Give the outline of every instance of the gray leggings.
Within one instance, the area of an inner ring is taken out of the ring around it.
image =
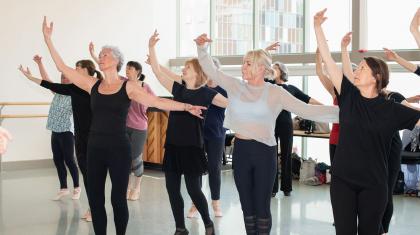
[[[129,139],[131,147],[131,157],[132,159],[131,172],[133,172],[135,176],[139,177],[143,175],[144,171],[144,166],[142,157],[143,149],[147,136],[147,130],[139,130],[128,127],[127,128],[127,132]]]

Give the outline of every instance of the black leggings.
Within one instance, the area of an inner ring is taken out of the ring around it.
[[[277,148],[280,147],[281,174],[280,176],[281,182],[280,190],[284,192],[292,192],[292,172],[291,159],[291,155],[293,144],[293,124],[288,122],[278,122],[276,126],[275,136],[277,144]],[[276,162],[277,171],[273,188],[272,192],[277,193],[279,189],[279,182],[278,178],[279,174],[278,165],[278,157],[276,157],[277,163]],[[280,138],[280,145],[279,147],[278,140]]]
[[[72,132],[64,132],[60,133],[56,132],[52,132],[51,139],[51,144],[53,155],[53,160],[56,167],[60,183],[60,189],[67,189],[67,171],[65,166],[66,164],[73,180],[73,184],[74,188],[79,187],[79,182],[78,169],[75,162],[74,155],[74,138]]]
[[[181,175],[182,174],[170,171],[165,171],[166,188],[168,193],[173,215],[175,219],[176,228],[185,228],[184,207],[184,202],[181,193]],[[191,197],[192,201],[197,208],[202,218],[205,225],[211,224],[212,222],[209,215],[208,207],[206,198],[201,190],[200,183],[201,175],[185,175],[184,173],[185,182],[188,193]]]
[[[88,182],[89,189],[88,194],[89,203],[91,210],[95,234],[100,235],[106,235],[107,217],[105,207],[105,186],[108,169],[112,185],[111,194],[111,202],[114,214],[114,221],[117,235],[121,235],[125,234],[129,216],[126,197],[126,193],[128,185],[129,175],[131,164],[130,146],[127,139],[127,145],[125,146],[112,147],[106,144],[105,142],[100,146],[89,143],[88,150],[88,160],[87,164]]]
[[[77,161],[81,174],[82,174],[84,186],[85,186],[86,194],[88,194],[88,190],[87,169],[87,148],[88,136],[89,135],[76,132],[75,135],[75,149]]]
[[[233,151],[234,177],[235,183],[238,191],[244,217],[247,234],[269,234],[271,227],[271,215],[270,206],[272,189],[276,172],[276,146],[268,146],[254,140],[245,140],[236,138],[234,152]]]
[[[207,154],[208,163],[209,183],[211,194],[212,200],[220,200],[221,180],[221,167],[224,149],[225,137],[220,138],[205,139],[205,150]]]
[[[388,197],[388,201],[384,215],[382,219],[382,224],[381,229],[379,234],[388,233],[390,223],[393,213],[393,190],[395,186],[399,173],[401,169],[401,155],[402,143],[398,133],[396,137],[395,135],[392,140],[390,152],[388,160]]]
[[[329,148],[330,160],[330,164],[331,168],[333,164],[333,161],[335,153],[337,146],[338,145],[333,144],[329,144]],[[330,167],[330,173],[332,172]]]
[[[386,184],[380,185],[380,184],[372,186],[368,188],[362,187],[348,182],[341,179],[334,175],[332,178],[330,190],[335,225],[336,233],[338,235],[375,235],[379,233],[383,214],[384,213],[387,201],[387,190],[388,188]]]

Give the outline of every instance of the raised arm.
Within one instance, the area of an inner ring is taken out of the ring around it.
[[[95,52],[95,48],[93,42],[90,42],[89,45],[89,52],[91,56],[91,58],[96,62],[94,63],[99,64],[99,59]]]
[[[271,52],[269,51],[276,51],[280,45],[280,44],[279,42],[275,42],[271,44],[264,49],[266,51],[269,53]]]
[[[411,72],[415,72],[417,69],[417,65],[414,64],[406,60],[393,51],[387,48],[383,48],[384,50],[385,55],[388,60],[397,62],[400,65],[406,69]]]
[[[204,72],[210,79],[215,81],[218,85],[224,89],[229,93],[234,87],[238,80],[233,77],[228,75],[217,69],[207,51],[208,44],[213,41],[207,37],[207,34],[203,34],[199,36],[194,40],[196,42],[198,55],[198,60]]]
[[[33,58],[33,59],[37,65],[39,69],[42,80],[49,81],[47,82],[52,82],[49,77],[48,73],[47,73],[42,61],[42,57],[38,55],[35,55]]]
[[[342,63],[342,67],[344,75],[348,78],[351,83],[354,83],[354,75],[348,50],[347,49],[351,41],[352,33],[353,32],[349,32],[342,38],[341,45],[341,49]]]
[[[414,38],[416,42],[419,49],[420,49],[420,33],[419,29],[420,19],[420,8],[418,8],[411,22],[410,27],[410,31]]]
[[[322,58],[320,54],[318,47],[316,51],[316,56],[315,60],[316,64],[316,73],[320,81],[324,87],[332,97],[334,99],[335,97],[334,86],[330,80],[324,72],[322,66]]]
[[[206,107],[200,106],[194,106],[190,104],[178,102],[173,100],[158,97],[148,93],[148,92],[141,88],[137,82],[133,81],[129,81],[127,84],[127,93],[130,99],[135,101],[145,106],[150,107],[155,107],[163,110],[176,111],[186,111],[197,117],[202,118],[202,110],[206,109]]]
[[[406,98],[407,102],[412,103],[419,103],[420,99],[420,95],[416,95],[411,97]]]
[[[84,90],[90,93],[92,87],[96,83],[97,79],[93,77],[84,75],[78,72],[74,69],[66,65],[61,57],[55,48],[51,39],[53,29],[53,25],[52,21],[48,27],[46,17],[44,17],[43,26],[42,31],[43,29],[44,40],[48,48],[52,58],[58,70],[64,74],[72,83]]]
[[[155,49],[156,43],[160,40],[158,37],[159,35],[156,30],[155,30],[154,34],[150,37],[149,42],[149,56],[148,60],[151,66],[153,72],[160,83],[163,86],[171,93],[172,93],[172,91],[174,80],[168,78],[166,74],[162,71],[162,66],[159,65]]]
[[[324,15],[327,9],[324,9],[316,14],[314,17],[314,27],[318,46],[321,55],[330,75],[329,78],[332,82],[339,94],[341,90],[341,84],[343,77],[343,73],[341,69],[337,66],[331,55],[325,36],[322,27],[322,23],[324,23],[327,18]]]
[[[276,91],[276,95],[280,101],[283,108],[284,109],[306,119],[322,122],[331,123],[338,123],[339,115],[339,109],[337,106],[315,105],[307,104],[301,101],[293,96],[288,92],[281,87],[277,87]]]

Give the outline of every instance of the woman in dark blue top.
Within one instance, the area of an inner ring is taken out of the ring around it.
[[[52,23],[48,26],[44,16],[43,29],[44,40],[56,65],[58,70],[77,86],[91,94],[91,101],[92,119],[87,150],[88,164],[88,197],[92,215],[94,230],[96,234],[105,235],[107,220],[105,206],[105,197],[104,193],[107,174],[109,170],[112,183],[111,200],[114,212],[114,219],[117,235],[125,234],[128,221],[128,211],[126,195],[131,164],[130,146],[126,130],[126,122],[128,110],[131,100],[145,105],[167,110],[188,111],[192,114],[201,117],[201,110],[205,107],[195,106],[153,96],[144,91],[135,81],[122,81],[118,73],[123,64],[123,54],[115,47],[103,47],[99,57],[99,66],[104,75],[104,79],[100,80],[90,76],[83,75],[66,65],[54,47],[51,39],[52,31]]]

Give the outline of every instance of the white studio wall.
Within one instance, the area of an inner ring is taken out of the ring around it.
[[[102,45],[114,45],[119,47],[124,54],[126,63],[129,59],[139,61],[143,66],[143,72],[146,76],[146,81],[158,95],[170,95],[157,82],[148,66],[144,63],[148,50],[148,38],[157,28],[161,36],[157,50],[161,64],[166,64],[168,59],[176,57],[176,1],[160,0],[151,1],[141,0],[125,0],[121,1],[111,0],[36,0],[16,0],[12,1],[0,0],[0,25],[2,32],[0,39],[0,51],[2,55],[0,74],[0,102],[51,102],[52,94],[48,91],[28,81],[17,69],[20,63],[29,67],[35,76],[40,76],[37,67],[32,59],[35,54],[41,55],[49,75],[54,81],[59,82],[59,74],[52,61],[44,42],[41,29],[43,16],[47,16],[48,20],[54,22],[53,40],[58,51],[69,66],[74,66],[75,62],[81,59],[90,59],[88,45],[90,41],[94,41],[98,54]],[[7,153],[3,156],[2,161],[7,162],[46,159],[51,158],[50,141],[50,132],[45,129],[46,118],[35,119],[7,119],[1,124],[12,132],[14,138]],[[48,114],[48,106],[21,106],[7,107],[2,109],[2,114]],[[125,76],[125,66],[120,73]]]

